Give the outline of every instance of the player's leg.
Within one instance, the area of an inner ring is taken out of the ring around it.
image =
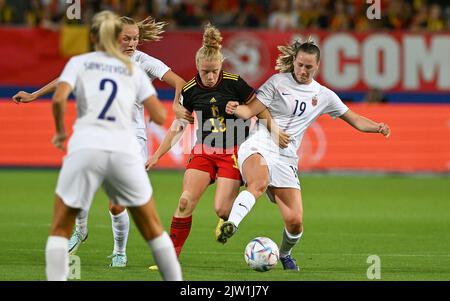
[[[87,240],[88,236],[88,211],[84,210],[80,210],[77,216],[76,215],[75,225],[75,229],[72,234],[69,241],[69,248],[68,250],[70,255],[75,255],[78,250],[82,243],[83,243]]]
[[[221,227],[221,234],[227,238],[231,237],[236,231],[240,223],[251,210],[257,200],[265,191],[269,182],[269,170],[266,161],[262,155],[258,153],[253,153],[243,162],[241,172],[242,170],[242,176],[246,184],[246,190],[240,192],[233,204],[228,220]]]
[[[115,204],[110,201],[109,204],[109,210],[111,218],[112,225],[112,229],[114,241],[114,247],[113,252],[111,256],[111,267],[125,267],[127,264],[126,248],[128,237],[130,224],[129,220],[129,216],[127,211],[125,207]]]
[[[283,229],[282,240],[280,247],[280,258],[283,265],[284,269],[295,270],[300,270],[291,255],[292,250],[299,242],[303,233],[303,210],[301,192],[299,189],[291,188],[281,188],[269,187],[271,198],[278,206],[285,224],[285,228]]]
[[[190,232],[192,224],[192,214],[200,198],[211,182],[211,177],[210,173],[201,170],[193,169],[187,169],[183,178],[183,191],[180,197],[178,205],[172,218],[170,232],[170,236],[173,242],[178,256],[179,256],[186,240]]]
[[[100,185],[103,181],[106,163],[105,152],[94,150],[81,150],[66,156],[58,178],[56,189],[56,197],[53,221],[46,247],[46,272],[49,280],[66,280],[68,269],[68,240],[77,214],[82,209],[88,212],[94,195]]]
[[[151,249],[155,260],[163,279],[170,281],[182,281],[182,275],[181,270],[173,244],[167,233],[163,231],[163,228],[158,214],[155,208],[153,199],[150,199],[150,201],[143,205],[138,207],[130,207],[129,209],[137,227]]]
[[[215,194],[214,207],[216,214],[219,218],[219,222],[216,228],[215,233],[216,240],[219,242],[224,243],[226,242],[226,238],[221,235],[220,229],[224,222],[228,219],[234,200],[237,196],[239,192],[241,181],[239,180],[222,177],[218,177],[216,187]]]
[[[67,280],[69,264],[68,245],[68,238],[69,238],[77,215],[79,211],[79,209],[69,207],[65,205],[59,196],[55,195],[54,213],[50,233],[46,245],[45,253],[46,261],[46,273],[48,281],[63,281]]]
[[[233,203],[239,192],[242,181],[237,160],[237,147],[234,148],[232,153],[218,154],[215,155],[216,159],[216,164],[218,168],[217,173],[217,181],[215,193],[215,199],[214,206],[216,215],[220,218],[215,230],[215,237],[218,242],[225,243],[227,238],[221,235],[221,228],[224,222],[228,219]]]
[[[143,164],[141,158],[130,154],[120,153],[111,153],[109,161],[110,164],[105,182],[103,186],[105,191],[113,203],[121,206],[128,207],[131,214],[139,230],[151,249],[162,275],[165,280],[181,280],[181,271],[174,248],[169,236],[164,232],[158,215],[155,208],[152,199],[153,190]]]

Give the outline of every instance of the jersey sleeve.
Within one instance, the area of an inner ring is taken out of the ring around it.
[[[193,112],[193,108],[191,99],[190,95],[191,94],[187,92],[187,93],[183,91],[180,96],[180,100],[179,101],[180,105],[181,105],[187,109],[188,111]]]
[[[137,99],[138,103],[141,103],[149,97],[153,95],[157,95],[156,91],[149,78],[138,66],[134,66],[135,71],[138,73],[137,80]]]
[[[255,93],[255,92],[254,88],[248,85],[246,81],[239,76],[237,83],[237,91],[239,99],[239,103],[242,104],[244,104],[248,102],[252,98]]]
[[[271,77],[259,88],[256,95],[259,101],[261,101],[268,108],[275,97],[275,94],[276,90],[274,84],[274,77]]]
[[[73,89],[75,88],[78,75],[78,68],[81,64],[77,63],[77,59],[74,57],[68,61],[63,70],[57,81],[58,83],[63,82],[65,82],[69,84],[72,88]]]
[[[350,109],[342,102],[342,101],[336,93],[331,90],[327,88],[325,88],[325,93],[327,100],[328,104],[326,108],[325,109],[324,114],[328,114],[329,115],[334,119],[342,115]]]
[[[140,64],[141,67],[145,72],[152,80],[156,78],[157,78],[161,81],[163,77],[170,69],[168,66],[161,61],[148,55],[144,53],[141,61]]]

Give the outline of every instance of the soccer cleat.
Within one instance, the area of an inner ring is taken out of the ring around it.
[[[126,254],[114,254],[109,258],[111,258],[111,262],[110,267],[113,267],[122,268],[127,266],[127,258]]]
[[[86,241],[88,237],[88,232],[84,237],[83,235],[80,231],[76,230],[75,230],[72,235],[69,241],[69,247],[68,245],[69,255],[75,255],[80,245]]]
[[[226,243],[227,239],[221,232],[221,228],[224,223],[224,220],[221,218],[220,218],[216,227],[215,232],[215,237],[216,241],[222,243],[222,244]]]
[[[150,265],[148,269],[154,271],[158,271],[159,269],[157,265],[152,265],[151,267]]]
[[[291,255],[288,255],[284,257],[280,257],[280,260],[283,266],[283,269],[286,270],[293,270],[298,271],[300,270],[296,263],[295,259],[292,258]]]
[[[237,227],[230,221],[225,221],[220,228],[220,232],[219,237],[221,237],[225,240],[223,241],[226,242],[228,238],[231,238],[237,230]]]

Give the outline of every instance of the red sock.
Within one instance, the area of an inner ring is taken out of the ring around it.
[[[192,214],[191,216],[182,218],[180,218],[173,216],[170,231],[170,238],[171,238],[175,248],[177,256],[178,257],[185,242],[190,232],[192,223]]]

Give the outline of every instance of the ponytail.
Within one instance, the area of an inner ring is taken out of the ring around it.
[[[203,46],[197,51],[196,56],[196,64],[198,65],[200,59],[204,59],[208,61],[217,60],[223,63],[224,57],[220,50],[222,46],[221,44],[222,38],[220,31],[211,24],[207,24],[204,31],[203,38]]]
[[[132,64],[129,58],[120,51],[120,48],[117,40],[122,30],[123,25],[120,19],[117,15],[113,13],[108,11],[104,11],[99,13],[94,16],[93,20],[93,24],[91,28],[91,33],[96,34],[97,45],[101,48],[108,54],[118,59],[123,62],[126,66],[130,74],[132,73]]]

